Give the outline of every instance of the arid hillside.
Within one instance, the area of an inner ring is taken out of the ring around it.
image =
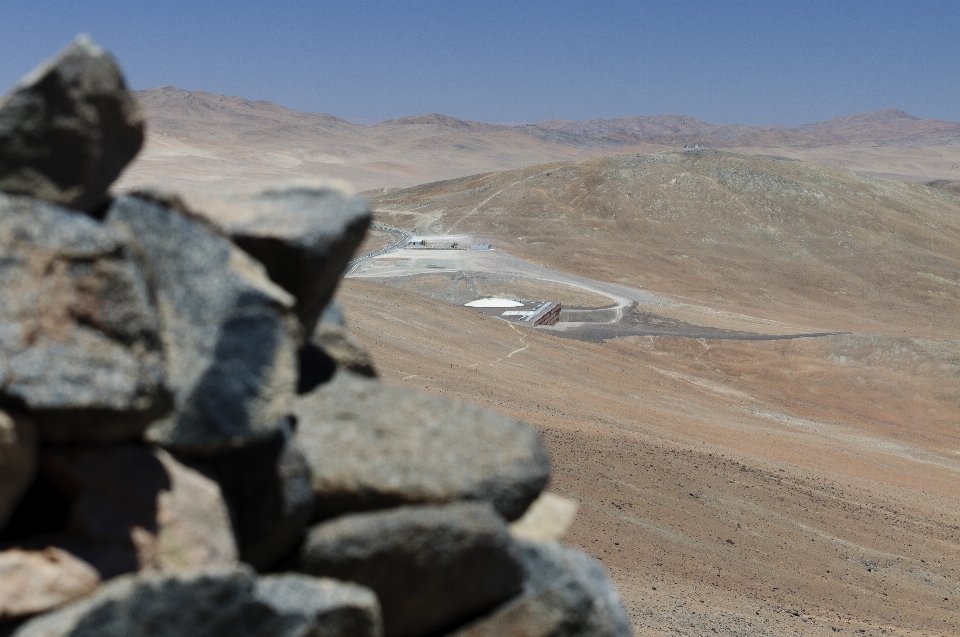
[[[328,114],[298,112],[267,102],[162,87],[137,92],[149,119],[147,146],[134,166],[124,175],[121,188],[157,182],[189,191],[215,184],[225,187],[264,183],[281,179],[323,177],[343,178],[359,189],[415,184],[496,169],[500,170],[584,156],[581,148],[547,143],[521,134],[510,127],[467,122],[440,115],[399,119],[372,126],[354,124]]]
[[[537,425],[547,442],[555,468],[551,490],[578,501],[581,511],[564,539],[604,561],[625,600],[638,637],[675,635],[698,636],[960,635],[960,341],[871,334],[760,342],[661,337],[623,337],[603,343],[585,343],[514,325],[413,292],[348,278],[339,292],[351,327],[370,350],[380,375],[387,381],[468,400]]]
[[[801,147],[848,143],[866,143],[876,145],[911,146],[946,146],[960,143],[960,124],[941,120],[922,119],[898,109],[887,109],[882,111],[850,115],[796,127],[773,126],[716,125],[686,116],[669,115],[651,116],[625,116],[607,120],[597,119],[580,122],[559,119],[549,120],[520,128],[530,134],[537,134],[537,129],[555,131],[598,140],[645,141],[657,141],[671,145],[705,145],[713,147],[742,147],[780,144]]]
[[[618,585],[637,635],[960,636],[960,234],[960,146],[941,135],[950,126],[893,112],[856,116],[799,129],[715,126],[678,115],[590,122],[549,121],[532,127],[491,126],[430,114],[365,127],[324,115],[296,113],[271,104],[158,88],[141,96],[153,122],[146,152],[124,177],[124,187],[151,182],[189,191],[212,184],[245,186],[294,177],[332,176],[350,179],[374,199],[377,221],[416,232],[492,243],[510,269],[469,274],[449,264],[480,263],[465,249],[383,255],[380,264],[343,281],[338,294],[351,328],[369,350],[382,380],[477,403],[533,424],[542,432],[554,463],[552,490],[579,502],[579,515],[564,539],[601,559]],[[461,306],[463,294],[502,294],[555,299],[601,312],[609,297],[567,284],[578,277],[627,286],[670,303],[638,302],[631,309],[660,320],[716,327],[717,337],[629,336],[591,342],[564,332],[520,327]],[[828,336],[758,340],[721,339],[724,329],[777,337],[804,332],[839,332]],[[708,134],[722,150],[681,151],[685,135]],[[385,231],[371,236],[360,250],[375,251],[397,238]],[[538,280],[535,263],[569,275]],[[422,263],[415,274],[403,274],[402,261]]]
[[[906,333],[917,336],[958,338],[960,329],[960,198],[946,190],[870,177],[842,169],[713,151],[683,151],[663,154],[610,157],[472,177],[381,194],[374,200],[380,220],[422,233],[445,234],[460,232],[491,241],[503,250],[562,271],[643,288],[678,300],[799,324],[813,330]]]
[[[373,125],[360,125],[323,113],[299,112],[266,102],[159,86],[136,93],[148,115],[148,137],[144,151],[119,182],[121,189],[158,183],[184,190],[264,184],[278,179],[330,177],[344,178],[359,189],[402,187],[461,176],[606,155],[670,150],[698,144],[735,150],[751,155],[772,155],[847,167],[871,174],[923,182],[938,179],[960,181],[960,124],[920,119],[896,110],[861,114],[794,128],[771,126],[715,125],[682,115],[633,116],[581,122],[554,120],[516,127],[465,121],[439,114],[400,118]]]

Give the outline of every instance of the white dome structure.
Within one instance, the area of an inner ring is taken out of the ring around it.
[[[484,298],[464,304],[469,307],[480,308],[498,308],[519,307],[524,304],[520,301],[512,299],[496,298]]]

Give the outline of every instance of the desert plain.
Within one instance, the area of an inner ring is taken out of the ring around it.
[[[324,114],[294,112],[275,105],[164,87],[139,93],[151,123],[146,150],[122,178],[121,189],[152,185],[199,194],[212,187],[257,187],[288,179],[338,178],[368,192],[379,224],[408,231],[428,243],[367,259],[347,276],[338,293],[352,331],[365,343],[383,380],[480,404],[538,427],[555,464],[552,491],[578,502],[579,513],[563,540],[602,560],[618,587],[638,635],[960,635],[960,124],[922,120],[893,109],[794,128],[717,126],[678,116],[500,126],[431,115],[362,126]],[[565,309],[558,327],[533,328],[478,314],[462,304],[484,295],[560,301]],[[374,230],[358,253],[373,252],[393,241],[390,231]],[[464,250],[472,243],[491,243],[492,251]]]

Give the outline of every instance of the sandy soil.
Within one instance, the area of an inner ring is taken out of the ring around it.
[[[580,501],[582,510],[566,540],[603,559],[625,598],[638,635],[820,635],[831,634],[960,635],[960,353],[957,342],[864,334],[760,343],[669,338],[626,338],[599,344],[578,342],[515,326],[416,293],[349,278],[339,293],[353,328],[370,349],[384,380],[466,399],[535,424],[544,433],[556,470],[551,489]]]

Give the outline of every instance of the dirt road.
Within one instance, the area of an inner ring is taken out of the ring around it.
[[[572,290],[583,291],[609,299],[609,304],[600,311],[570,309],[556,326],[540,327],[558,336],[594,342],[628,336],[662,335],[753,340],[822,336],[837,332],[813,332],[787,324],[680,302],[634,287],[599,281],[545,267],[497,250],[424,249],[394,245],[354,260],[354,266],[347,275],[351,278],[372,280],[399,287],[408,287],[425,277],[447,276],[451,282],[466,282],[465,296],[445,299],[460,304],[479,298],[476,281],[524,281],[556,284]],[[437,237],[418,237],[430,244],[440,243]],[[530,300],[556,300],[567,306],[575,305],[561,298]],[[459,237],[462,244],[469,245],[470,237]],[[443,237],[443,244],[449,243],[449,237]]]

